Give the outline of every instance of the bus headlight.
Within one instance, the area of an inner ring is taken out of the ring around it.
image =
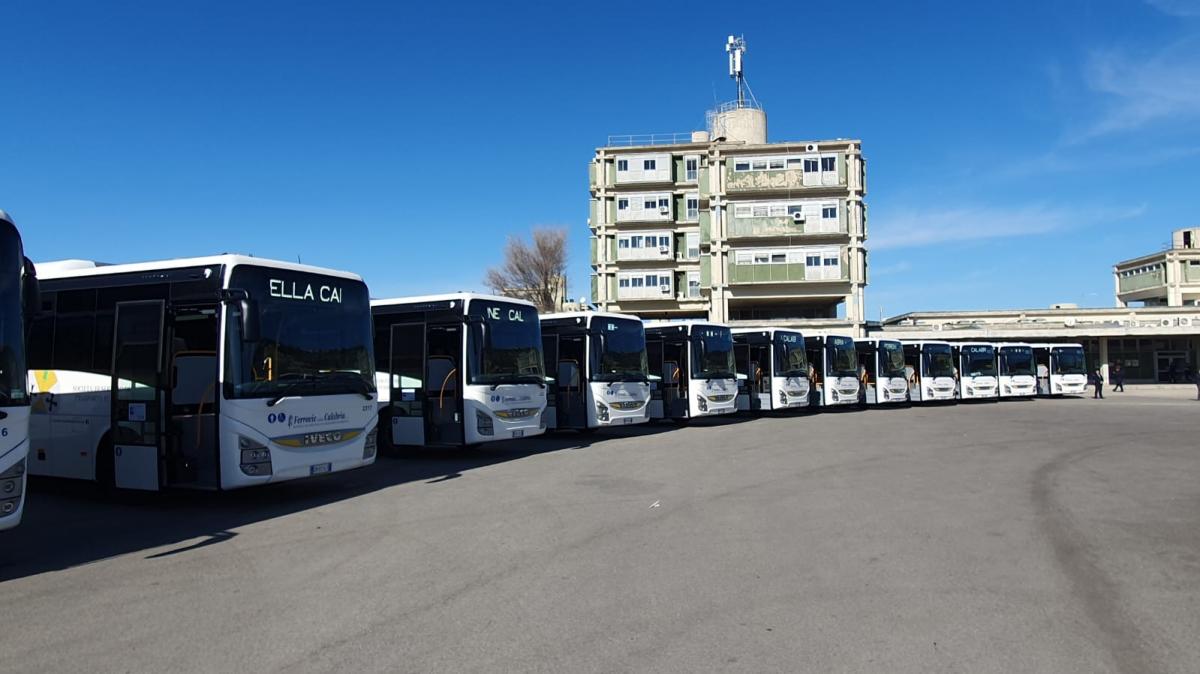
[[[250,438],[238,435],[238,443],[240,454],[240,468],[243,473],[249,476],[269,476],[273,473],[270,450],[266,446]]]
[[[697,395],[698,407],[701,412],[707,412],[708,410],[707,402],[703,396]]]
[[[480,435],[489,436],[494,435],[494,427],[492,418],[488,415],[481,411],[476,410],[477,431]]]
[[[23,477],[25,470],[25,459],[22,459],[0,475],[0,517],[6,516],[15,512],[20,504],[23,487]]]
[[[596,410],[598,421],[605,422],[609,421],[609,407],[602,402],[598,401],[596,403]]]
[[[370,430],[365,439],[363,453],[362,457],[364,460],[369,459],[375,456],[377,449],[377,440],[378,428]]]

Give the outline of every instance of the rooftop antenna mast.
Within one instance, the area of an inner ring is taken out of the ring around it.
[[[743,58],[746,48],[744,37],[729,35],[727,39],[726,50],[729,56],[729,75],[736,81],[737,91],[737,104],[738,108],[744,107],[745,101],[745,96],[744,92],[745,86],[743,70]]]

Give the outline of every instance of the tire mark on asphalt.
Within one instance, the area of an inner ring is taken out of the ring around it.
[[[1149,647],[1146,636],[1125,609],[1116,583],[1100,566],[1098,556],[1088,543],[1086,537],[1076,519],[1055,494],[1059,474],[1065,469],[1103,451],[1114,447],[1115,443],[1083,448],[1065,453],[1040,466],[1034,473],[1031,493],[1040,528],[1050,543],[1057,563],[1079,600],[1088,619],[1103,635],[1102,643],[1117,670],[1121,672],[1139,673],[1165,671]]]

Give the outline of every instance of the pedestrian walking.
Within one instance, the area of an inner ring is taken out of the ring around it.
[[[1194,382],[1197,388],[1197,400],[1200,401],[1200,371],[1197,371],[1194,375]]]
[[[1115,392],[1119,391],[1124,393],[1124,381],[1125,377],[1122,365],[1117,363],[1113,366],[1111,379],[1114,386],[1113,391]]]
[[[1096,367],[1092,373],[1093,381],[1095,387],[1094,392],[1094,399],[1103,399],[1103,391],[1104,381],[1099,367]]]

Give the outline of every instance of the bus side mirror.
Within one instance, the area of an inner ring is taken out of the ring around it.
[[[24,275],[21,289],[22,295],[22,308],[23,316],[27,325],[37,316],[40,310],[40,286],[33,263],[27,258],[23,261]]]
[[[249,297],[245,297],[239,300],[240,310],[240,321],[241,335],[244,342],[253,343],[260,341],[261,337],[261,326],[257,302]]]

